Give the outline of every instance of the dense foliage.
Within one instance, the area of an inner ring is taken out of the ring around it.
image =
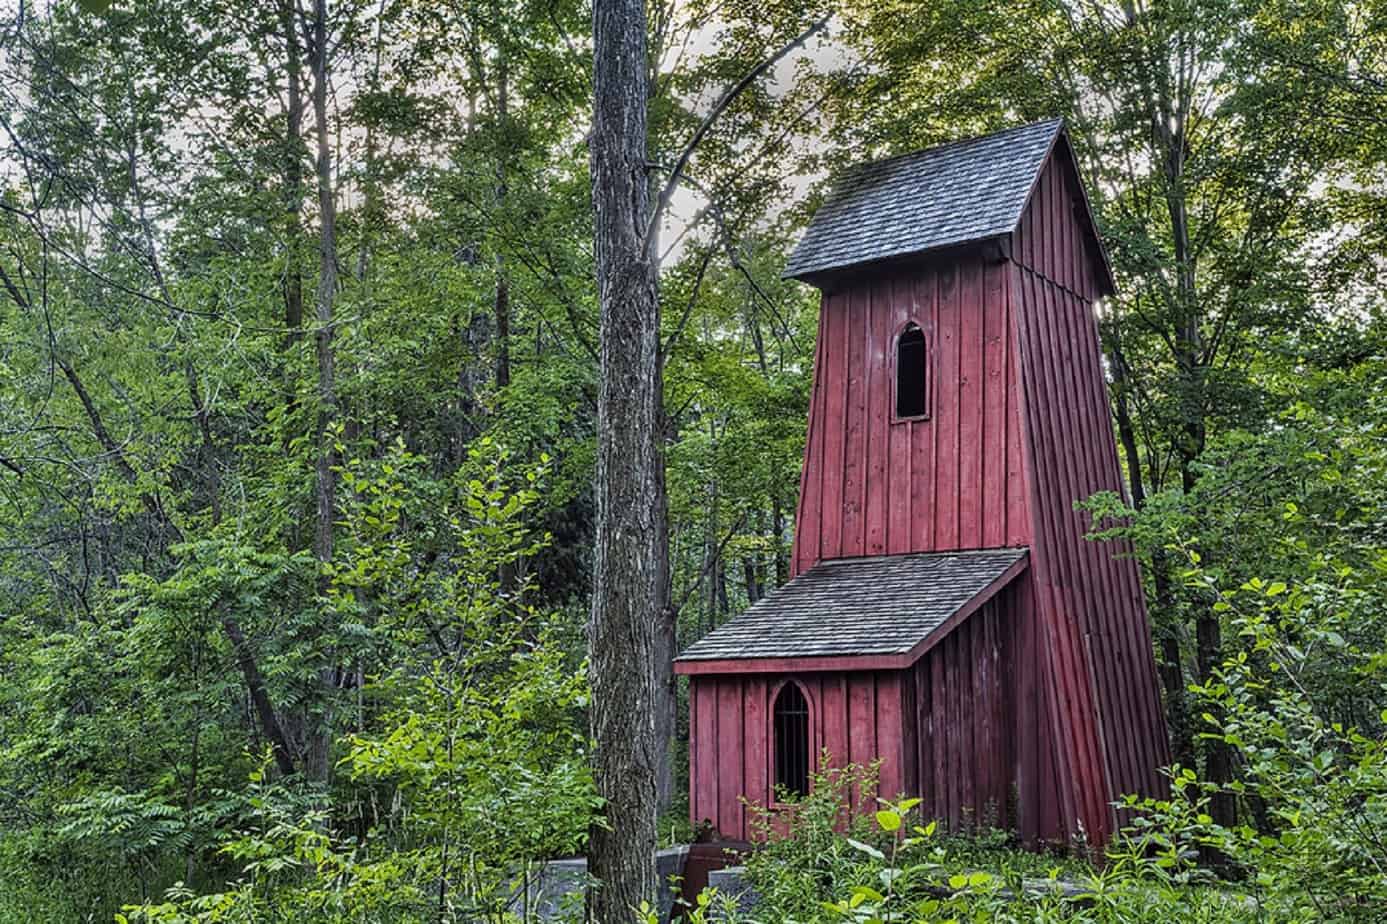
[[[584,634],[591,579],[598,325],[586,139],[591,123],[590,9],[576,0],[63,3],[13,4],[0,40],[0,921],[498,920],[523,911],[536,862],[580,850],[600,809],[588,769]],[[1065,860],[1065,875],[1091,885],[1086,901],[1005,896],[1052,865],[941,838],[925,806],[895,807],[845,840],[832,826],[847,782],[825,780],[801,816],[807,825],[752,864],[769,903],[784,918],[839,920],[910,910],[929,919],[1371,920],[1385,901],[1387,799],[1387,313],[1380,293],[1387,235],[1387,5],[1371,2],[1150,2],[867,0],[651,4],[651,176],[664,178],[719,95],[827,12],[830,28],[737,96],[693,152],[660,236],[669,613],[681,644],[709,631],[786,579],[816,325],[815,293],[778,278],[789,244],[841,165],[1054,114],[1067,117],[1119,283],[1100,320],[1126,492],[1088,500],[1099,536],[1124,535],[1142,559],[1175,758],[1171,799],[1152,801],[1102,872]],[[662,771],[667,833],[681,833],[681,717]]]
[[[1166,853],[1148,851],[1146,842],[1131,839],[1115,846],[1101,871],[1082,860],[1042,856],[1017,850],[1003,831],[978,830],[965,837],[946,835],[934,821],[921,821],[919,800],[876,800],[872,769],[854,765],[817,777],[812,793],[768,848],[747,861],[747,880],[758,897],[754,909],[741,908],[729,895],[708,894],[704,900],[713,909],[727,909],[727,921],[857,922],[861,924],[982,921],[1176,922],[1251,922],[1265,917],[1242,893],[1191,877],[1185,859],[1168,866]],[[860,807],[852,816],[847,809],[854,803]]]

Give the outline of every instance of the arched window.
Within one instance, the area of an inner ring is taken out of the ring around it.
[[[809,793],[809,708],[803,693],[796,683],[790,682],[784,685],[776,698],[773,710],[774,763],[775,792],[803,797]]]
[[[927,392],[926,343],[923,331],[915,323],[909,323],[899,336],[896,347],[896,417],[903,419],[923,417],[927,415]]]

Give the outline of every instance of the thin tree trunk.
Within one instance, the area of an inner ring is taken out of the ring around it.
[[[287,93],[281,163],[284,265],[283,275],[284,329],[279,374],[282,384],[286,420],[296,416],[300,403],[295,356],[304,335],[304,301],[303,258],[304,238],[303,215],[305,196],[304,169],[304,102],[301,70],[304,59],[295,0],[279,0],[279,17],[284,46],[284,62]],[[305,516],[289,517],[284,530],[287,548],[296,551],[306,545]],[[291,428],[286,428],[281,441],[281,449],[288,456],[294,437]]]
[[[271,742],[274,758],[281,773],[288,776],[295,771],[293,753],[251,648],[237,621],[229,615],[223,614],[221,622],[223,630],[232,646],[249,695],[264,732]],[[122,449],[110,435],[91,396],[73,366],[61,357],[57,357],[56,362],[83,406],[96,438],[127,483],[138,484],[139,476]],[[155,520],[163,542],[177,542],[183,539],[182,532],[169,517],[158,496],[143,490],[140,495],[142,504]]]
[[[498,252],[495,258],[496,274],[494,313],[496,344],[495,372],[496,388],[501,389],[508,387],[511,381],[509,342],[510,320],[510,289],[504,255]],[[499,49],[497,98],[498,133],[497,182],[496,190],[497,210],[504,220],[505,201],[508,193],[509,111],[509,65],[506,48]]]
[[[315,0],[312,28],[313,103],[317,137],[316,171],[320,219],[319,248],[319,278],[316,297],[316,347],[318,370],[318,411],[316,431],[317,458],[315,463],[316,511],[313,552],[319,567],[319,593],[326,592],[326,567],[333,558],[337,458],[332,430],[338,416],[335,376],[334,311],[338,281],[335,198],[328,127],[328,93],[327,0]],[[310,722],[305,758],[307,771],[313,779],[324,780],[328,777],[331,715],[325,714]],[[334,685],[335,672],[330,665],[321,669],[324,693],[329,693]]]
[[[362,203],[359,238],[359,245],[354,276],[357,281],[365,280],[370,265],[372,236],[382,222],[378,177],[379,167],[378,149],[375,120],[369,120],[365,131],[364,172],[362,183]],[[368,86],[372,93],[380,93],[383,46],[382,26],[384,19],[386,0],[381,0],[375,15],[375,31],[372,68]]]
[[[670,810],[674,796],[674,745],[678,716],[677,678],[672,668],[677,651],[677,611],[672,601],[672,583],[666,475],[662,453],[658,468],[657,531],[657,610],[659,614],[654,662],[656,674],[655,731],[656,747],[660,758],[657,776],[657,813],[662,814]],[[662,443],[674,442],[675,434],[668,431],[672,423],[660,405],[659,412],[660,426],[658,432],[663,434]],[[663,357],[657,368],[657,395],[663,396]]]
[[[510,336],[510,287],[504,254],[498,249],[495,258],[495,287],[493,309],[495,332],[495,388],[499,392],[509,387],[511,380],[509,340]],[[497,87],[496,103],[497,107],[496,211],[502,222],[506,221],[505,207],[508,190],[507,185],[510,138],[509,133],[509,69],[508,52],[503,42],[498,48]],[[499,584],[504,591],[514,594],[519,592],[518,571],[516,563],[508,562],[499,568]]]
[[[772,523],[774,532],[775,572],[775,586],[782,586],[789,580],[789,566],[788,547],[784,541],[784,515],[778,491],[773,499]]]
[[[1185,187],[1184,167],[1187,144],[1184,119],[1171,120],[1168,116],[1152,119],[1164,162],[1167,206],[1175,267],[1177,316],[1173,333],[1183,432],[1177,442],[1182,488],[1187,497],[1193,493],[1198,479],[1194,464],[1205,448],[1207,433],[1205,398],[1204,336],[1202,331],[1195,253],[1191,246]],[[1218,616],[1206,602],[1195,615],[1195,639],[1196,669],[1200,683],[1208,683],[1222,659],[1221,628]],[[1205,775],[1213,783],[1225,784],[1232,780],[1232,757],[1228,745],[1217,739],[1207,743]],[[1236,823],[1237,804],[1230,794],[1218,793],[1211,798],[1210,813],[1220,825],[1231,826]],[[1209,708],[1216,722],[1222,722],[1221,711],[1212,703]]]
[[[657,733],[661,623],[666,615],[662,599],[662,483],[659,307],[654,266],[646,231],[651,212],[646,153],[648,80],[644,0],[597,0],[594,6],[594,123],[590,142],[598,284],[601,313],[601,381],[598,406],[597,519],[593,599],[589,629],[594,777],[604,803],[605,822],[590,829],[589,872],[597,881],[587,897],[587,918],[603,924],[629,921],[641,902],[655,903],[658,784],[661,756]]]
[[[707,485],[707,516],[705,520],[704,543],[704,553],[702,571],[706,584],[704,592],[704,605],[705,631],[711,631],[716,627],[717,601],[717,569],[719,553],[719,531],[720,527],[718,482],[714,479],[710,479]],[[710,436],[715,442],[717,434],[710,421]]]
[[[1165,694],[1167,721],[1171,738],[1172,756],[1174,761],[1188,768],[1195,768],[1195,752],[1179,627],[1175,614],[1177,604],[1170,576],[1170,564],[1167,555],[1158,549],[1152,556],[1153,581],[1155,586],[1157,610],[1167,615],[1154,627],[1158,638],[1158,671]]]
[[[721,621],[725,623],[730,615],[730,605],[728,593],[726,561],[725,557],[719,556],[716,562],[716,580],[717,602]]]
[[[237,622],[229,616],[224,616],[222,620],[223,630],[231,644],[250,697],[255,712],[267,737],[269,738],[277,768],[285,777],[295,772],[292,750],[270,698],[267,687],[247,640]]]
[[[1158,620],[1154,627],[1158,640],[1157,653],[1158,671],[1164,692],[1168,728],[1170,733],[1173,760],[1185,767],[1195,767],[1195,753],[1189,717],[1189,707],[1174,588],[1171,581],[1169,558],[1162,549],[1156,549],[1152,554],[1151,566]],[[1104,337],[1114,378],[1114,409],[1121,447],[1127,462],[1130,502],[1138,511],[1144,507],[1147,499],[1141,473],[1142,467],[1128,394],[1132,386],[1128,364],[1117,333],[1109,330]]]
[[[300,71],[301,51],[292,3],[282,0],[280,7],[281,28],[284,32],[286,59],[287,105],[285,116],[285,138],[282,165],[284,188],[285,280],[284,284],[286,348],[295,345],[302,336],[303,314],[303,284],[300,258],[301,224],[304,196],[303,171],[303,103]]]

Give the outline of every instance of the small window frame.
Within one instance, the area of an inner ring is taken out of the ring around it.
[[[808,797],[813,790],[813,778],[818,769],[816,763],[816,750],[813,745],[816,709],[814,700],[806,687],[795,678],[787,678],[771,689],[767,708],[766,766],[768,789],[768,807],[775,809],[787,809],[796,806],[799,802],[782,802],[777,793],[778,768],[777,763],[777,705],[781,696],[789,686],[795,687],[805,704],[805,790],[800,796],[801,800]]]
[[[891,355],[892,359],[891,370],[892,391],[891,416],[892,423],[927,421],[931,418],[931,403],[934,390],[931,386],[931,376],[933,365],[930,354],[930,341],[923,326],[915,320],[909,320],[899,328],[892,342]],[[910,415],[900,415],[900,391],[902,374],[900,369],[902,340],[912,332],[919,332],[922,355],[922,379],[920,386],[923,392],[921,413]]]

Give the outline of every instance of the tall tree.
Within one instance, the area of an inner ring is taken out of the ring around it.
[[[337,213],[328,108],[331,51],[329,45],[327,0],[315,0],[309,23],[307,44],[313,77],[312,102],[315,120],[316,148],[315,170],[317,182],[319,218],[319,270],[315,315],[315,339],[318,371],[315,479],[316,517],[313,550],[320,569],[320,592],[327,589],[326,571],[333,559],[337,496],[335,436],[332,431],[338,416],[334,311],[338,288]],[[305,759],[306,767],[314,779],[325,779],[329,770],[330,715],[309,728]],[[335,684],[335,668],[330,662],[319,669],[325,690]]]
[[[604,820],[591,828],[588,871],[597,881],[588,898],[588,918],[606,923],[626,919],[643,901],[653,903],[656,889],[657,774],[661,756],[655,728],[657,642],[664,552],[661,448],[660,315],[650,224],[650,190],[647,175],[647,99],[649,95],[645,6],[643,0],[595,0],[593,11],[594,61],[594,120],[590,138],[592,195],[596,212],[595,247],[600,313],[600,372],[596,482],[597,526],[589,641],[594,778],[604,805]]]

